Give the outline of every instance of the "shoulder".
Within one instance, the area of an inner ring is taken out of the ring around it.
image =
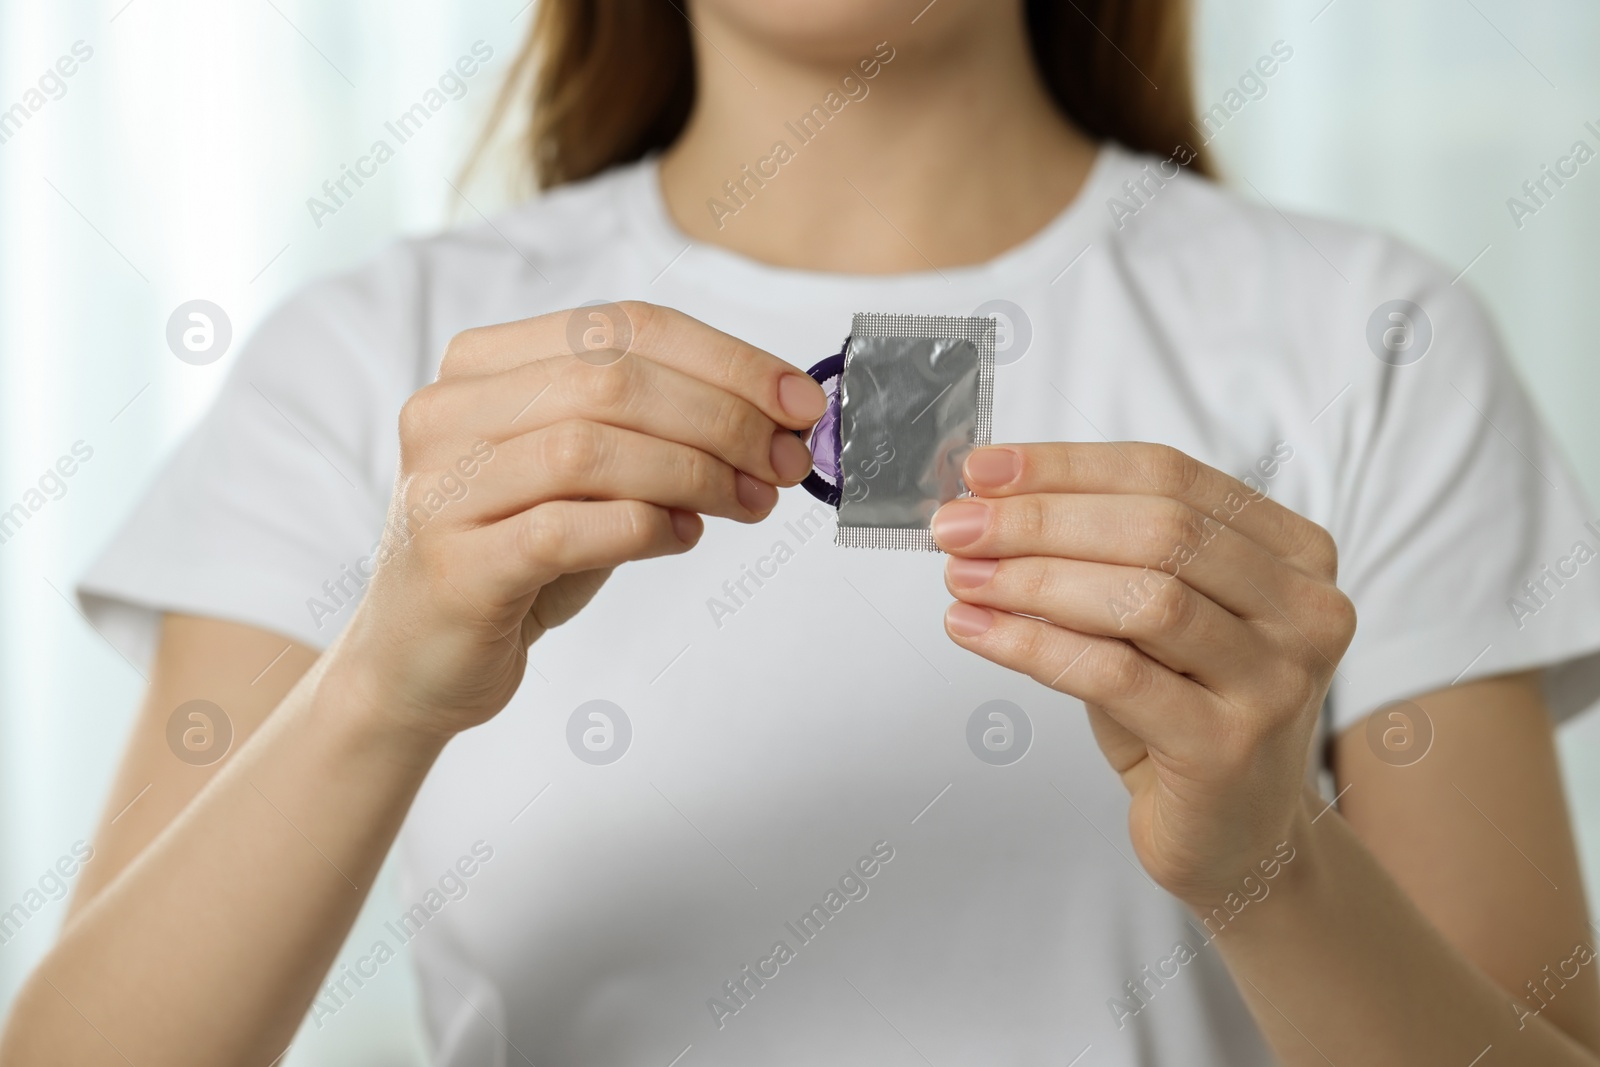
[[[1117,149],[1107,171],[1104,209],[1110,222],[1109,241],[1126,255],[1144,258],[1160,257],[1179,269],[1215,271],[1226,266],[1234,276],[1273,277],[1272,267],[1293,268],[1287,275],[1276,275],[1276,281],[1332,292],[1382,283],[1421,286],[1452,280],[1443,267],[1398,238],[1377,229],[1299,212],[1267,195],[1245,177],[1225,183],[1175,166],[1169,159]]]
[[[1462,278],[1462,265],[1451,268],[1382,230],[1298,212],[1266,195],[1245,178],[1226,184],[1178,168],[1163,158],[1116,150],[1098,190],[1105,201],[1104,239],[1123,285],[1139,291],[1172,333],[1222,364],[1241,362],[1300,379],[1317,390],[1351,381],[1379,382],[1427,352],[1435,339],[1446,338],[1462,359],[1485,365],[1499,360],[1499,340],[1483,305]]]

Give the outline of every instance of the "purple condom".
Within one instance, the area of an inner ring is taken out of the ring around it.
[[[826,411],[810,431],[796,431],[805,441],[813,456],[814,468],[803,481],[802,486],[815,497],[834,507],[838,507],[841,499],[840,480],[840,458],[842,450],[840,435],[840,386],[849,340],[847,336],[839,352],[814,365],[806,372],[822,386],[828,399]]]

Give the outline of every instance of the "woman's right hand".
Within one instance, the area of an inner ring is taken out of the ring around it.
[[[375,574],[347,630],[330,652],[329,669],[357,682],[374,706],[403,725],[446,736],[490,719],[510,700],[524,676],[528,645],[581,610],[619,563],[687,551],[703,533],[702,514],[753,523],[771,512],[781,487],[798,483],[812,467],[809,451],[794,433],[819,419],[827,402],[819,385],[784,361],[669,308],[627,301],[464,331],[449,342],[437,379],[408,398],[400,415],[400,465]]]

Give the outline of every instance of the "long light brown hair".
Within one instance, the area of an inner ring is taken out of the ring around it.
[[[540,189],[582,179],[670,145],[682,131],[694,102],[695,82],[691,30],[677,0],[538,0],[530,33],[512,65],[491,112],[484,141],[531,92],[531,119],[521,138],[522,153]],[[1191,85],[1189,15],[1187,0],[1025,0],[1027,25],[1034,58],[1045,86],[1066,117],[1090,137],[1114,140],[1131,149],[1188,160],[1189,169],[1211,173],[1206,155],[1192,142],[1194,109]]]

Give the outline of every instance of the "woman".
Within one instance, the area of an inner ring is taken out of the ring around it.
[[[1593,699],[1600,592],[1570,571],[1587,515],[1473,301],[1440,270],[1384,238],[1243,203],[1198,175],[1177,2],[690,3],[543,0],[531,46],[540,51],[529,154],[548,193],[479,228],[402,246],[287,303],[244,351],[217,405],[82,584],[107,632],[147,636],[151,686],[60,942],[21,992],[0,1053],[6,1063],[270,1064],[308,1012],[326,1026],[391,959],[417,966],[438,1064],[1349,1064],[1600,1064],[1591,935],[1552,743],[1552,721]],[[853,310],[967,314],[999,300],[1012,331],[997,374],[994,446],[966,461],[973,498],[947,504],[933,523],[945,556],[836,548],[824,506],[793,490],[811,463],[797,436],[823,414],[824,394],[797,369],[836,350]],[[406,906],[378,943],[338,950],[401,824]]]

